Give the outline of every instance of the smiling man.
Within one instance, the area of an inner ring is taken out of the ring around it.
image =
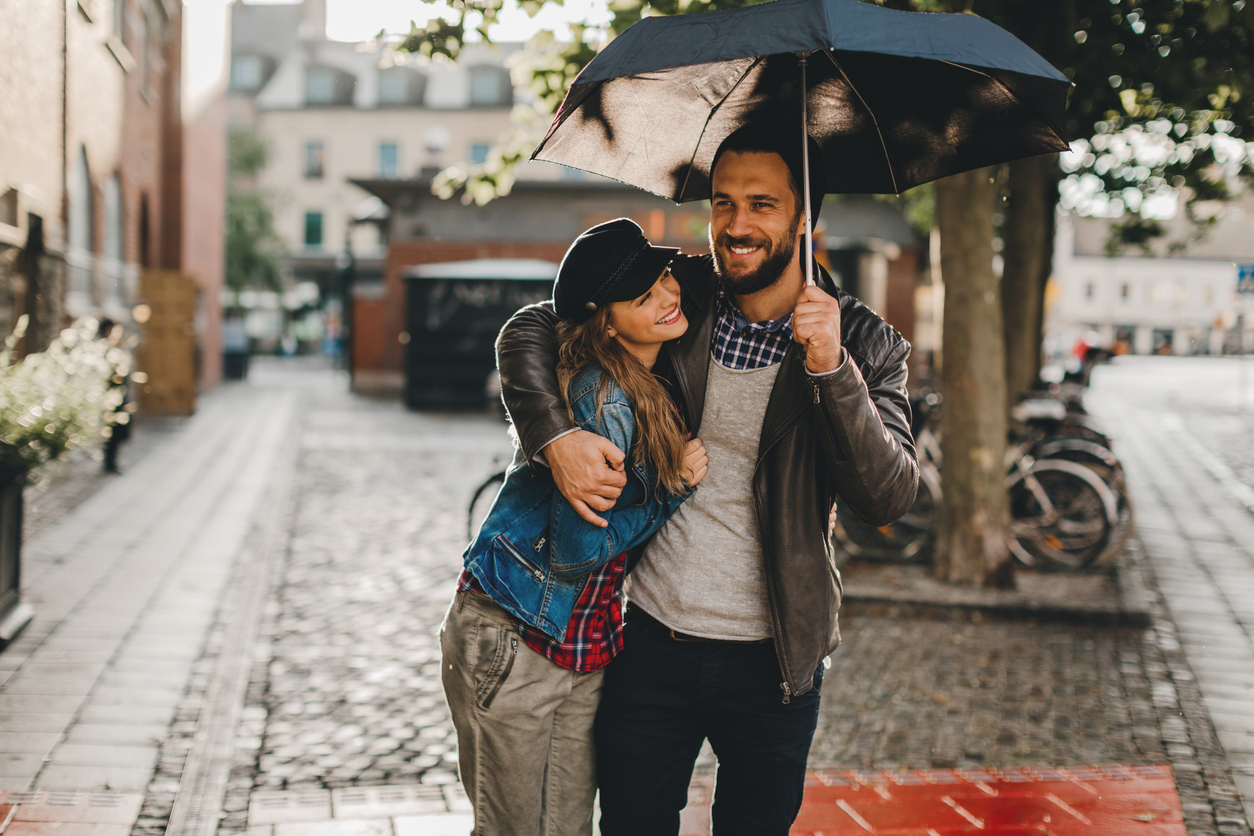
[[[628,561],[632,568],[624,650],[607,670],[596,727],[603,835],[620,836],[676,835],[695,759],[707,738],[720,762],[712,816],[714,836],[785,836],[801,805],[806,761],[816,724],[825,659],[839,644],[837,617],[842,591],[827,535],[828,509],[839,499],[873,525],[888,524],[907,511],[916,496],[918,472],[905,389],[909,343],[860,302],[836,288],[829,275],[815,264],[817,286],[806,287],[799,251],[804,245],[800,136],[757,122],[734,132],[720,147],[712,168],[710,256],[680,256],[672,264],[690,327],[684,336],[666,345],[653,370],[669,382],[689,431],[705,442],[710,468],[700,490]],[[595,434],[574,430],[558,394],[552,332],[555,317],[547,304],[521,310],[504,329],[497,345],[504,397],[528,461],[548,461],[560,492],[589,520],[612,505],[624,482],[622,453]],[[811,140],[813,216],[822,199],[823,165]]]

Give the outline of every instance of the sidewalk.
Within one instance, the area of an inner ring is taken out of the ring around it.
[[[348,396],[342,378],[325,370],[262,361],[249,382],[212,392],[184,428],[27,544],[26,581],[37,619],[0,658],[0,787],[18,810],[6,834],[330,836],[464,836],[467,803],[456,782],[456,746],[439,686],[437,630],[460,566],[468,494],[510,454],[502,423],[488,416],[411,413],[398,404]],[[1160,606],[1152,629],[1073,623],[997,622],[967,610],[944,618],[862,613],[841,619],[845,640],[828,674],[811,765],[831,782],[850,781],[882,797],[907,769],[946,780],[938,770],[959,770],[965,782],[1052,780],[1040,767],[1057,767],[1081,777],[1092,764],[1112,775],[1172,776],[1189,834],[1247,834],[1224,749],[1228,735],[1213,678],[1194,660],[1192,640],[1220,631],[1234,647],[1239,635],[1180,609],[1179,633]],[[1147,477],[1133,485],[1141,504],[1146,561],[1164,578],[1172,548],[1187,550],[1199,561],[1219,548],[1182,523],[1172,536],[1166,512],[1140,496],[1153,487]],[[1206,476],[1183,451],[1175,467],[1195,473],[1178,501],[1222,513],[1221,496],[1206,493]],[[1118,448],[1139,480],[1163,440],[1130,436]],[[1249,517],[1224,515],[1225,537],[1239,544]],[[1231,658],[1230,693],[1244,694],[1243,658]],[[708,793],[711,761],[705,759],[694,784],[694,802]],[[1214,594],[1241,601],[1237,584],[1219,583]],[[37,822],[83,822],[74,831]],[[1254,761],[1230,747],[1235,767]],[[700,828],[699,802],[686,818]]]

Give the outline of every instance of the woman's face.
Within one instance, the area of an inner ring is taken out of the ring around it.
[[[612,304],[610,309],[609,332],[629,350],[638,349],[656,349],[665,341],[677,338],[685,333],[688,323],[680,307],[680,286],[667,268],[651,288],[637,299]]]

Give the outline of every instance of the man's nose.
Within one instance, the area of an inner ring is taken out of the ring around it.
[[[753,230],[746,213],[738,208],[732,210],[732,212],[730,220],[726,229],[727,234],[733,237],[739,238],[751,235]]]

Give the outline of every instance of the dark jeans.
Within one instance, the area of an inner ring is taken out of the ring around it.
[[[685,806],[694,763],[704,739],[708,738],[719,762],[712,816],[713,836],[786,836],[801,806],[807,757],[817,722],[822,666],[815,676],[815,689],[784,704],[780,685],[782,678],[772,643],[728,644],[680,642],[628,615],[624,649],[607,669],[595,724],[602,835],[607,836],[675,836],[679,830],[681,809]]]

